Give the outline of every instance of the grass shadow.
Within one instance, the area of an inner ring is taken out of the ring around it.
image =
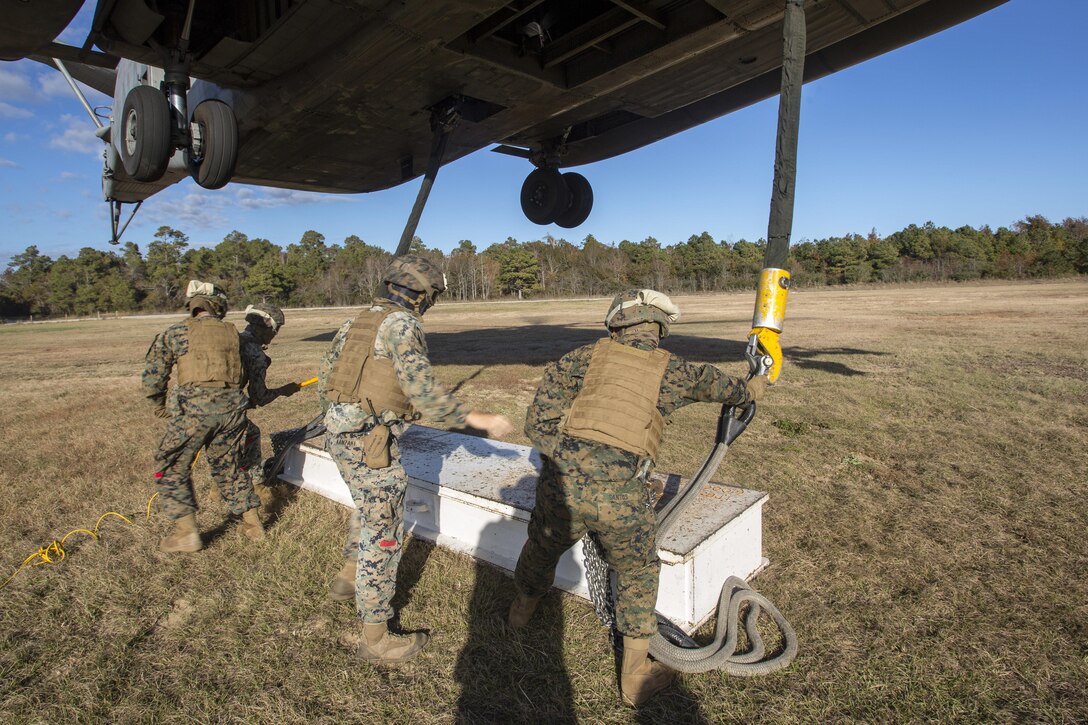
[[[512,631],[506,623],[508,609],[515,592],[509,574],[483,562],[476,562],[475,583],[468,611],[468,636],[455,666],[454,676],[461,687],[453,720],[458,723],[502,723],[521,722],[576,723],[577,719],[570,679],[566,671],[563,657],[564,623],[560,597],[553,592],[542,600],[531,622],[522,630]],[[486,527],[481,537],[489,536]]]
[[[221,538],[225,536],[229,530],[240,524],[228,515],[215,526],[209,530],[201,532],[201,537],[205,548],[208,548]]]
[[[678,675],[670,687],[653,697],[635,711],[634,722],[644,725],[660,725],[664,723],[681,723],[693,725],[702,725],[710,723],[709,719],[705,716],[694,694],[686,688]]]
[[[889,352],[840,347],[821,349],[790,348],[784,349],[784,356],[787,361],[799,368],[817,370],[831,374],[849,377],[864,376],[866,373],[839,362],[818,359],[827,356],[885,356],[893,354]]]
[[[273,493],[272,497],[268,504],[262,505],[261,509],[264,513],[265,525],[266,530],[274,527],[285,511],[297,500],[300,489],[292,484],[277,481],[269,486]]]
[[[400,626],[399,617],[400,611],[411,602],[413,590],[421,578],[427,562],[436,545],[406,533],[407,541],[398,566],[395,593],[391,603],[395,613],[393,619],[393,623],[396,629]]]

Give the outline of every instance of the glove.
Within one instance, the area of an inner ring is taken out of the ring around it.
[[[758,401],[762,399],[769,384],[768,376],[760,375],[748,380],[746,384],[749,400],[754,401]]]
[[[155,416],[159,418],[166,419],[171,417],[166,408],[165,404],[160,404],[155,407],[154,412]]]
[[[289,397],[298,392],[302,388],[297,382],[292,382],[278,388],[278,395],[282,397]]]

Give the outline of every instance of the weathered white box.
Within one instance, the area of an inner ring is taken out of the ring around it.
[[[416,536],[512,571],[527,536],[526,527],[535,502],[535,484],[540,468],[539,454],[533,448],[414,425],[399,439],[402,461],[410,480],[405,500],[405,527]],[[681,521],[658,543],[662,564],[657,610],[690,634],[714,612],[722,585],[729,575],[749,579],[767,564],[761,553],[761,509],[769,496],[762,492],[711,483],[699,494],[699,502],[683,512]],[[280,478],[301,488],[311,490],[349,507],[353,506],[349,491],[329,454],[320,448],[321,438],[294,448],[287,456]],[[573,546],[558,563],[556,587],[589,599],[580,544]],[[679,477],[655,474],[665,485],[666,499],[687,482]]]

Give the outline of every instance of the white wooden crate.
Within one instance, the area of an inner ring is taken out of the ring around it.
[[[512,571],[527,536],[526,528],[535,500],[535,482],[540,469],[540,456],[533,448],[414,425],[398,440],[409,483],[405,499],[405,528],[417,536]],[[662,564],[657,610],[690,633],[713,613],[722,584],[731,575],[749,579],[766,565],[761,548],[761,510],[768,497],[762,492],[711,483],[700,492],[698,502],[683,512],[681,521],[658,543]],[[294,448],[286,457],[281,479],[352,508],[353,504],[347,487],[319,438]],[[563,555],[557,570],[555,587],[589,599],[580,544]],[[654,474],[666,484],[666,496],[673,495],[686,481],[675,475]]]

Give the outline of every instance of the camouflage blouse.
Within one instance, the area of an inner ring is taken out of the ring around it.
[[[271,359],[265,352],[263,347],[250,332],[244,331],[239,334],[240,340],[240,349],[244,367],[248,375],[248,396],[252,406],[257,407],[267,405],[279,397],[277,393],[269,390],[266,383],[266,375],[268,367],[271,363]]]

